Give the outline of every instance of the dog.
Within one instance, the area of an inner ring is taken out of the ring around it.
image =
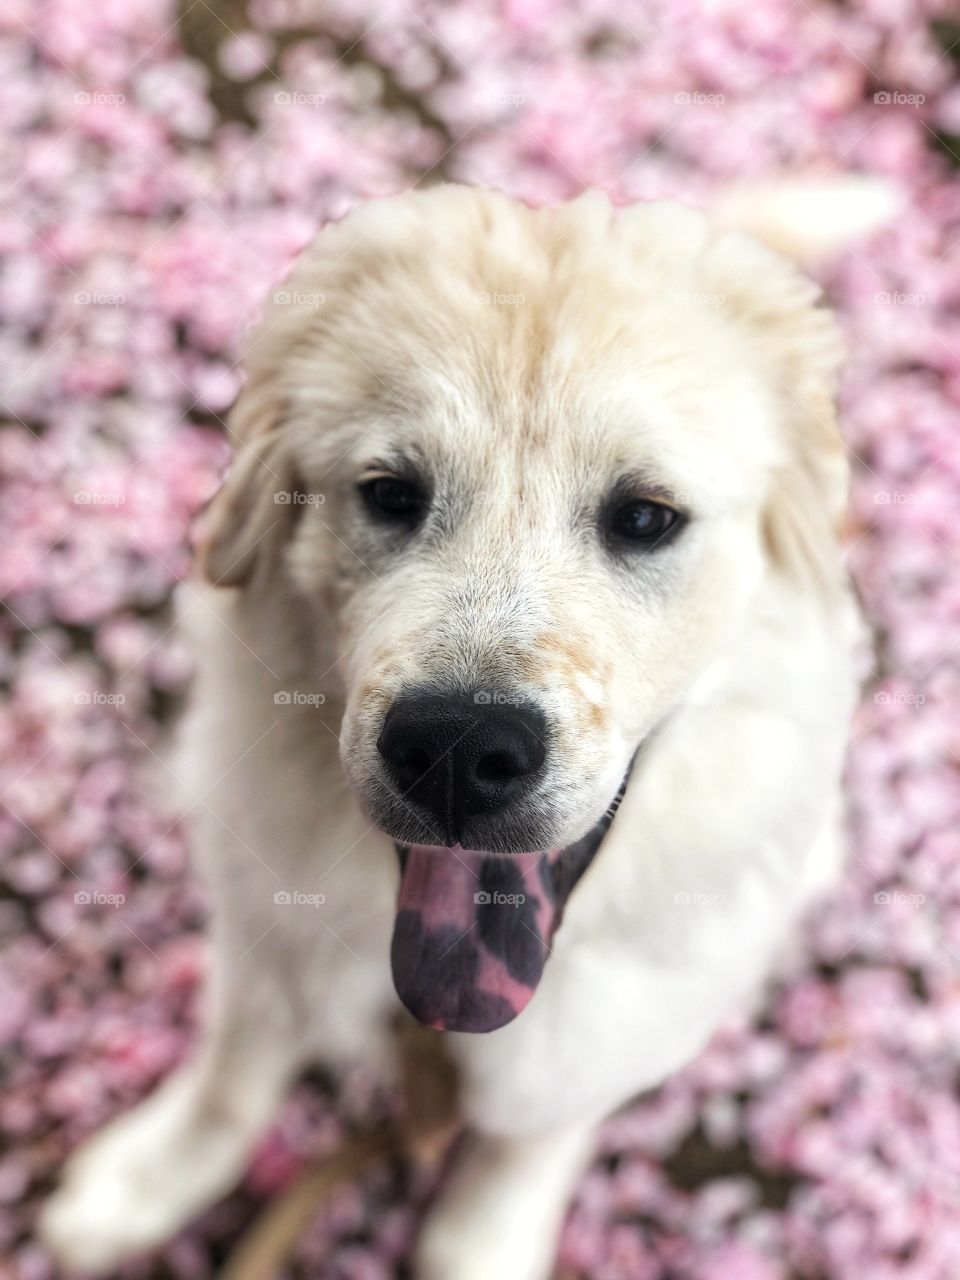
[[[755,198],[704,214],[667,201],[616,209],[598,192],[537,211],[499,193],[446,185],[368,203],[321,232],[249,341],[245,384],[229,422],[238,454],[202,525],[199,577],[180,591],[180,616],[197,658],[196,686],[174,762],[214,910],[207,1024],[198,1050],[158,1091],[76,1153],[43,1217],[44,1236],[69,1263],[107,1274],[126,1255],[158,1245],[235,1183],[295,1073],[317,1056],[337,1066],[388,1061],[391,1022],[401,1012],[440,1032],[459,1073],[466,1141],[421,1235],[414,1268],[419,1280],[545,1280],[567,1204],[604,1116],[689,1063],[724,1019],[755,1000],[800,912],[842,868],[840,781],[863,629],[839,553],[849,473],[833,402],[841,342],[816,287],[769,243],[795,246],[809,212],[756,237],[730,227],[760,219]]]

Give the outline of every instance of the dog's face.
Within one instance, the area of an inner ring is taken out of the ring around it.
[[[444,308],[451,327],[449,345],[409,363],[398,405],[354,405],[355,432],[342,458],[304,448],[297,459],[298,487],[324,496],[323,505],[307,506],[290,547],[289,564],[300,593],[324,601],[338,623],[340,662],[347,694],[340,748],[347,775],[379,826],[407,841],[513,851],[566,845],[597,820],[614,796],[632,755],[742,609],[760,570],[759,524],[769,398],[730,350],[698,355],[700,379],[691,379],[689,318],[677,313],[673,334],[659,334],[654,369],[644,357],[644,338],[627,336],[637,301],[619,298],[605,281],[592,300],[579,290],[566,318],[537,315],[534,299],[510,309],[474,301]],[[480,753],[490,738],[490,787],[468,785],[471,761],[457,758],[472,745]],[[515,794],[512,804],[487,803],[498,767]],[[362,356],[385,383],[391,374],[370,349]],[[391,730],[399,713],[400,738],[391,752]],[[731,456],[730,438],[742,442],[741,456]],[[408,328],[402,314],[386,325]]]
[[[816,574],[842,504],[843,466],[830,415],[833,334],[800,278],[765,249],[734,236],[714,237],[698,214],[657,204],[616,213],[597,196],[538,213],[493,194],[443,188],[370,206],[321,234],[252,344],[249,381],[234,419],[248,449],[214,510],[206,563],[216,581],[254,585],[279,574],[311,612],[317,680],[333,665],[345,700],[340,746],[344,769],[363,806],[384,830],[403,842],[509,852],[569,846],[603,815],[639,747],[719,650],[735,644],[743,613],[765,572]]]

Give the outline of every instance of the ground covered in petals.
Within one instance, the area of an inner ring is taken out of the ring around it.
[[[696,202],[723,180],[794,166],[870,170],[897,179],[911,198],[896,226],[846,257],[825,282],[854,352],[844,385],[845,429],[856,467],[849,560],[879,638],[850,756],[850,863],[843,890],[813,919],[754,1023],[731,1027],[682,1075],[611,1122],[564,1231],[563,1262],[581,1280],[945,1279],[960,1275],[960,853],[956,629],[960,607],[960,190],[954,176],[960,147],[959,30],[937,6],[900,0],[714,2],[526,0],[430,2],[272,0],[175,7],[167,0],[5,0],[0,7],[0,118],[14,141],[0,156],[0,461],[4,498],[0,514],[0,676],[7,692],[0,717],[0,941],[0,1276],[52,1280],[58,1272],[30,1235],[33,1215],[65,1153],[106,1118],[148,1091],[185,1052],[194,1023],[206,907],[186,865],[183,839],[141,777],[189,677],[189,662],[170,626],[169,592],[188,564],[187,523],[215,486],[228,454],[222,419],[237,389],[237,338],[318,225],[358,201],[440,176],[495,185],[537,203],[600,185],[618,202],[668,193]],[[210,1278],[252,1209],[379,1107],[361,1080],[336,1090],[320,1075],[299,1085],[239,1191],[152,1260],[122,1272],[145,1280]],[[336,1196],[302,1241],[292,1275],[331,1280],[384,1280],[398,1274],[428,1188],[393,1167]]]

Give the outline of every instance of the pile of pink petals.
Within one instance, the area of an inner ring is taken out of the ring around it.
[[[842,891],[810,922],[755,1020],[727,1029],[684,1074],[611,1121],[564,1232],[563,1263],[584,1280],[940,1279],[960,1275],[960,784],[956,632],[960,603],[960,191],[946,151],[960,133],[956,38],[946,10],[912,0],[591,3],[568,0],[409,0],[401,5],[252,0],[248,29],[221,30],[215,71],[185,53],[170,0],[4,0],[0,7],[0,127],[15,140],[0,153],[0,596],[0,677],[7,692],[0,713],[0,1277],[50,1280],[59,1273],[30,1233],[34,1214],[67,1150],[168,1072],[190,1044],[204,959],[204,901],[188,869],[183,838],[145,774],[189,677],[189,660],[170,625],[169,593],[188,566],[188,521],[218,483],[227,455],[222,420],[237,389],[237,339],[318,224],[364,198],[406,188],[430,170],[544,203],[599,185],[619,201],[671,193],[696,203],[721,182],[789,168],[869,171],[895,178],[910,198],[895,226],[849,253],[824,281],[854,352],[844,385],[845,429],[856,467],[849,561],[879,636],[849,759],[850,861]],[[360,1077],[335,1086],[321,1075],[299,1084],[239,1190],[151,1260],[125,1268],[124,1277],[210,1278],[251,1212],[309,1161],[391,1106]],[[385,1168],[334,1197],[302,1241],[292,1275],[327,1280],[382,1280],[397,1275],[429,1189],[403,1168]],[[226,116],[215,83],[245,87],[249,117]],[[301,33],[322,12],[323,35]]]

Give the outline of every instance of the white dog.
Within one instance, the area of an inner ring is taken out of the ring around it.
[[[369,204],[320,234],[254,337],[233,422],[240,453],[207,518],[202,559],[209,585],[188,587],[180,606],[199,661],[195,698],[174,770],[185,786],[214,907],[210,1020],[198,1052],[149,1101],[114,1123],[74,1158],[43,1222],[46,1236],[70,1263],[108,1272],[123,1255],[159,1244],[236,1181],[291,1078],[308,1059],[385,1061],[389,1027],[402,1003],[419,1021],[443,1030],[460,1072],[468,1144],[423,1233],[416,1267],[421,1280],[544,1280],[568,1199],[604,1116],[690,1061],[722,1020],[755,994],[798,913],[840,866],[838,780],[855,690],[853,654],[860,628],[837,550],[848,473],[832,404],[839,340],[813,286],[768,246],[670,202],[615,209],[597,193],[539,212],[498,194],[447,186]],[[737,221],[756,219],[756,202],[740,202]]]

